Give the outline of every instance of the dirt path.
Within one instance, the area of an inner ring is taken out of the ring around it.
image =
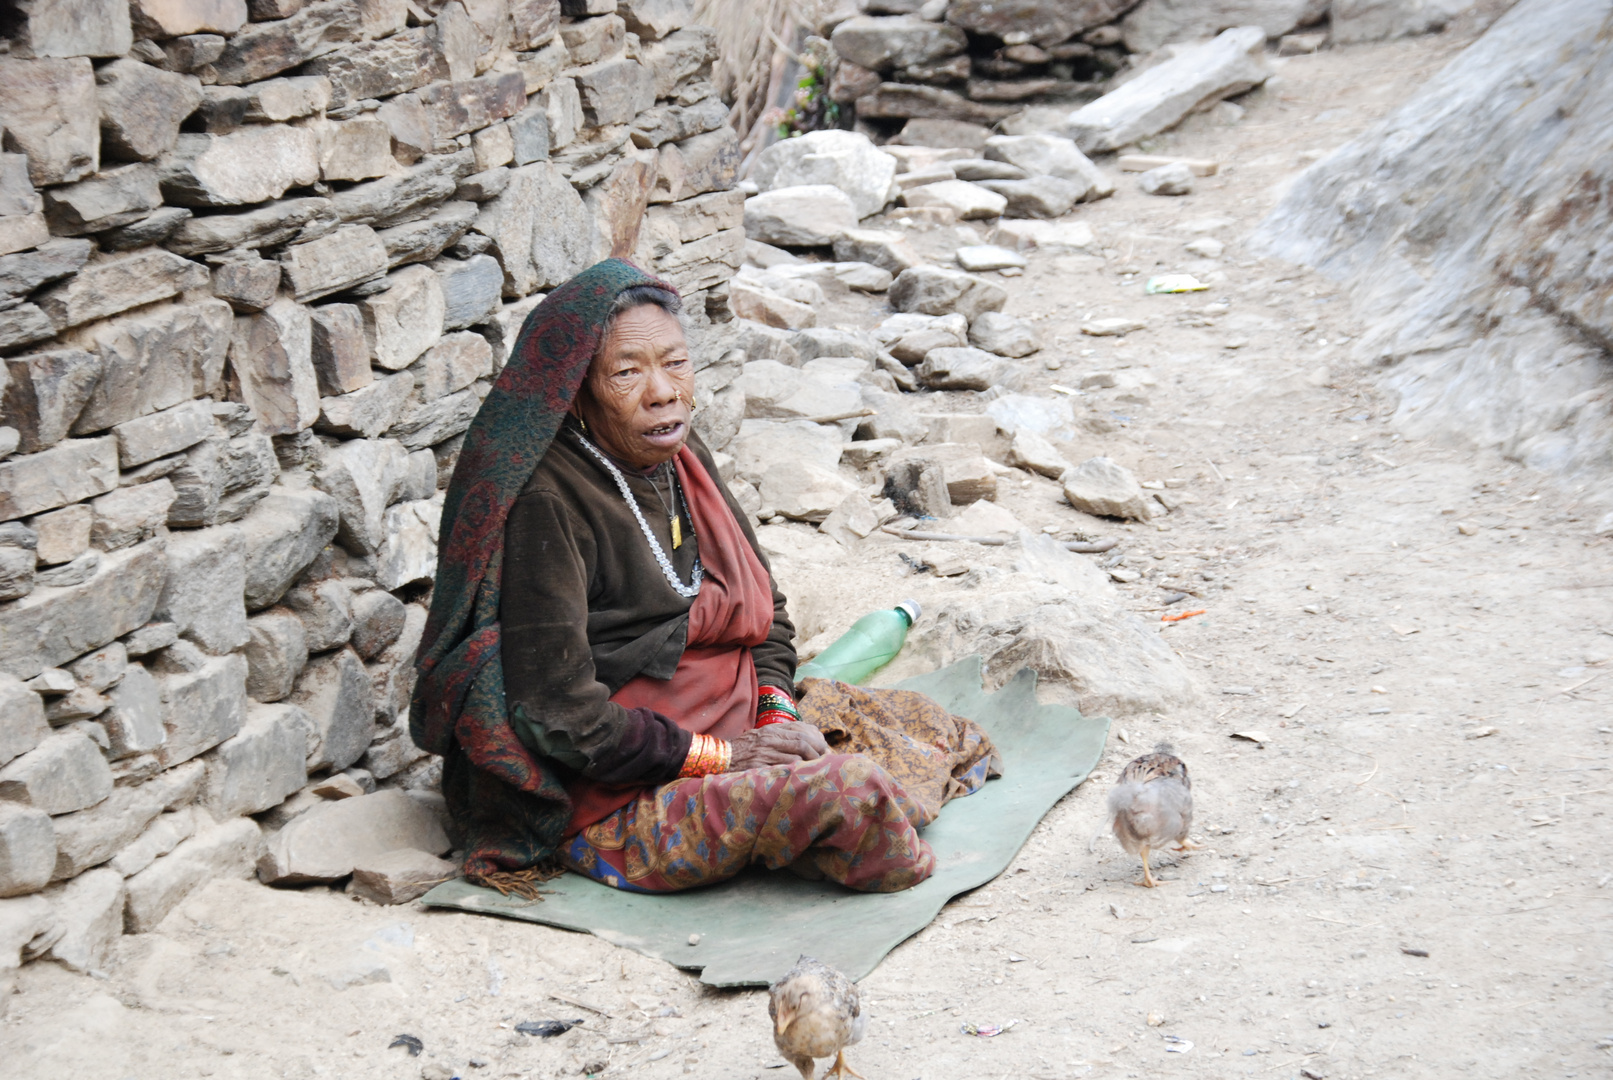
[[[1072,449],[1112,455],[1147,480],[1183,479],[1180,510],[1150,525],[1119,527],[1069,511],[1051,480],[1009,485],[1003,503],[1033,529],[1049,524],[1121,536],[1129,605],[1155,621],[1168,585],[1208,612],[1163,631],[1200,681],[1201,708],[1119,719],[1104,766],[1048,817],[1005,877],[953,904],[863,983],[874,1024],[851,1060],[871,1080],[1181,1076],[1288,1078],[1607,1075],[1613,1050],[1609,837],[1613,566],[1561,490],[1488,454],[1399,440],[1384,401],[1346,357],[1352,316],[1326,281],[1244,257],[1238,240],[1274,201],[1277,184],[1393,107],[1461,43],[1438,38],[1294,58],[1231,127],[1201,117],[1160,145],[1229,164],[1186,199],[1148,198],[1124,175],[1116,198],[1078,209],[1113,255],[1038,257],[1012,288],[1011,313],[1037,316],[1048,349],[1025,361],[1029,389],[1078,385],[1085,373],[1115,371],[1118,385],[1082,399],[1118,426]],[[470,916],[364,906],[326,889],[285,893],[227,881],[184,903],[158,933],[124,939],[120,961],[103,981],[30,965],[0,1031],[0,1055],[11,1077],[563,1077],[606,1062],[609,1076],[780,1077],[759,992],[708,992],[686,974],[588,937]],[[1167,737],[1192,766],[1205,850],[1164,869],[1159,890],[1136,889],[1137,864],[1105,839],[1088,853],[1104,794],[1120,763]],[[1143,296],[1140,282],[1161,269],[1225,274],[1209,294]],[[1226,255],[1203,262],[1183,251],[1185,223],[1216,218]],[[1086,339],[1076,329],[1086,314],[1142,318],[1149,328],[1123,339]],[[543,1042],[512,1031],[518,1021],[586,1014],[586,1028]],[[895,578],[894,550],[842,562]],[[1022,1022],[997,1039],[963,1036],[960,1024]],[[421,1059],[385,1047],[401,1031],[425,1040]],[[610,1020],[549,998],[552,993],[616,1013]],[[913,583],[932,592],[964,587],[925,577]],[[1263,730],[1263,747],[1230,736]],[[923,245],[963,242],[932,231]],[[960,394],[948,409],[979,410]]]

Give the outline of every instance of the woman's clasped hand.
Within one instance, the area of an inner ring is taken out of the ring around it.
[[[814,760],[829,753],[828,744],[819,729],[805,722],[786,722],[772,724],[744,732],[733,740],[730,771],[794,764],[798,762]]]

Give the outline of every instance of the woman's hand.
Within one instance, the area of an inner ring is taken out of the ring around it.
[[[829,749],[822,733],[815,727],[802,721],[771,724],[745,732],[733,740],[729,772],[781,765],[790,765],[800,761],[814,760],[828,753]]]

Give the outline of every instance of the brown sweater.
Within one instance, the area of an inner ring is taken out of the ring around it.
[[[506,525],[500,613],[504,680],[512,727],[527,746],[594,780],[610,784],[661,783],[677,778],[692,738],[671,719],[647,709],[629,710],[609,701],[609,696],[639,674],[670,679],[685,648],[691,602],[672,590],[612,476],[576,442],[573,421],[568,420],[515,502]],[[674,550],[666,508],[668,463],[647,478],[622,469],[640,509],[683,583],[689,583],[698,548],[683,507],[684,544]],[[785,598],[773,584],[775,617],[768,641],[751,650],[760,684],[791,689],[796,662]],[[750,523],[719,481],[730,508],[765,567],[768,561],[757,545]],[[717,470],[704,443],[692,433],[688,445],[714,478]]]

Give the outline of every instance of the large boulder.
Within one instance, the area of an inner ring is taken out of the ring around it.
[[[1613,374],[1605,345],[1613,336],[1606,238],[1613,227],[1613,206],[1584,195],[1613,181],[1604,148],[1613,140],[1613,113],[1580,104],[1613,96],[1613,78],[1600,43],[1613,7],[1609,0],[1523,0],[1423,86],[1400,109],[1301,175],[1252,237],[1258,251],[1314,267],[1344,285],[1366,327],[1351,348],[1357,358],[1388,368],[1385,384],[1399,395],[1394,421],[1410,437],[1496,448],[1529,466],[1558,473],[1605,493],[1613,449]]]
[[[896,158],[876,148],[869,138],[857,131],[825,130],[812,132],[773,144],[760,155],[752,176],[762,191],[802,185],[832,185],[850,197],[858,219],[878,213],[885,205],[896,170]]]

